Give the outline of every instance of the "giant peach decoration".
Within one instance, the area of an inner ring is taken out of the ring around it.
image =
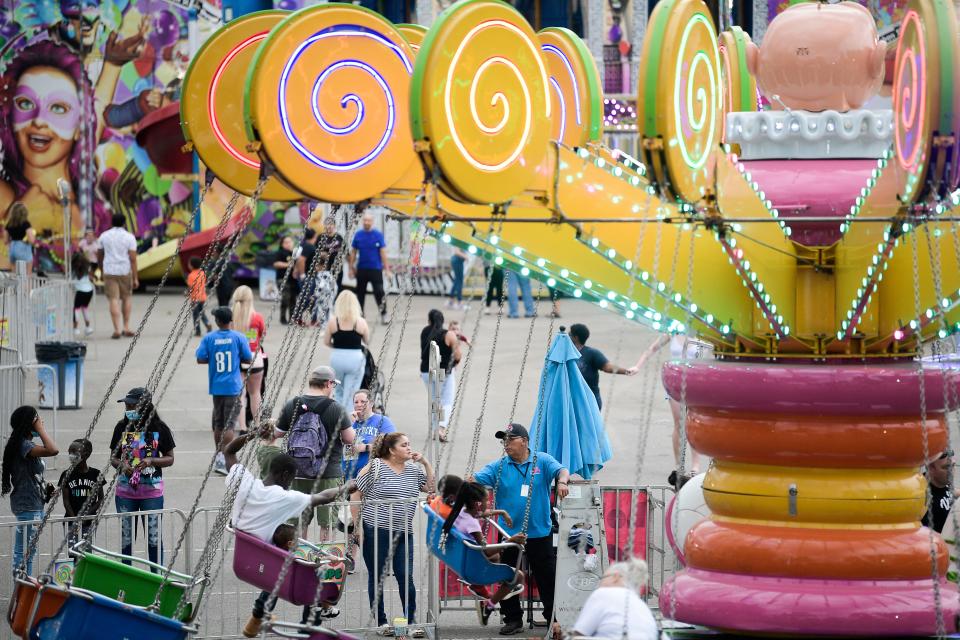
[[[814,111],[858,109],[877,93],[883,80],[886,45],[880,42],[874,20],[868,10],[854,2],[795,4],[779,15],[770,23],[760,47],[752,43],[748,43],[748,68],[756,77],[761,91],[771,102],[773,107]]]

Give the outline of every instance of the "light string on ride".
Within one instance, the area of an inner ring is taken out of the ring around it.
[[[168,260],[161,279],[127,348],[110,383],[97,408],[82,438],[89,439],[105,409],[107,401],[112,394],[138,342],[139,338],[155,307],[160,294],[179,256],[185,236],[177,240],[174,252]],[[63,490],[63,485],[57,485],[51,497],[39,524],[29,542],[28,550],[15,572],[21,574],[25,573],[26,562],[36,551],[40,536],[58,502]],[[188,226],[192,227],[199,214],[201,205],[210,185],[207,181],[201,191],[199,199],[192,212]],[[44,574],[49,575],[53,569],[56,557],[63,551],[66,541],[58,548]],[[89,510],[94,494],[92,493],[85,502],[78,517],[83,518]],[[64,473],[68,476],[73,473],[80,461],[69,465]],[[104,478],[104,471],[97,478],[98,485]]]
[[[268,388],[268,394],[261,403],[260,409],[254,419],[253,429],[259,429],[264,416],[272,410],[300,353],[303,339],[312,328],[299,326],[296,322],[312,299],[312,295],[299,295],[294,307],[290,323],[287,327],[277,357],[279,380]],[[194,573],[209,572],[219,551],[226,552],[221,542],[241,485],[239,480],[228,485],[220,506],[214,525],[204,545],[203,552],[198,560]],[[239,457],[239,463],[248,468],[261,444],[261,439],[257,438],[252,446],[244,447]],[[304,281],[315,283],[321,260],[315,259],[310,262]],[[316,351],[319,338],[325,331],[325,327],[319,326],[311,331],[314,335],[310,347],[306,352],[308,356]],[[347,224],[347,235],[351,232],[359,218],[360,211],[355,209]],[[290,261],[282,278],[280,291],[285,287],[293,269],[294,261]],[[342,268],[344,251],[340,251],[334,261],[333,273]],[[182,594],[177,610],[181,611],[189,600],[190,589]],[[332,438],[321,464],[325,467],[333,448]],[[298,396],[303,393],[309,374],[308,370],[299,387]],[[271,307],[267,325],[268,329],[280,298]],[[290,423],[286,427],[285,441],[292,426],[293,415]],[[238,516],[242,515],[246,502],[241,504]],[[214,581],[220,570],[219,566],[213,573]],[[291,331],[294,335],[290,340]],[[283,584],[281,579],[277,584]]]
[[[603,425],[608,423],[611,406],[613,402],[618,378],[613,375],[608,391],[603,413]],[[648,224],[639,224],[638,238],[633,260],[630,264],[633,268],[640,263],[642,252],[643,244]],[[627,330],[617,331],[617,337],[613,362],[620,362],[623,344]],[[632,300],[636,286],[636,278],[631,269],[628,273],[629,281],[626,296],[626,300]],[[626,328],[633,328],[633,322],[624,315],[621,323]],[[644,215],[648,214],[652,196],[647,193]]]
[[[925,466],[929,461],[930,455],[927,422],[927,409],[926,386],[923,357],[923,342],[921,329],[919,325],[914,335],[916,343],[916,350],[917,376],[919,396],[922,452]],[[944,637],[946,632],[942,600],[941,586],[938,571],[936,535],[933,529],[932,512],[928,529],[929,549],[936,620],[936,634],[938,638]],[[921,312],[919,266],[919,251],[917,233],[915,228],[911,235],[915,317],[920,317]],[[925,482],[925,502],[929,510],[932,505],[932,493],[929,482]]]
[[[471,370],[475,348],[471,346],[464,361],[463,373],[458,379],[454,398],[452,414],[449,418],[446,434],[446,441],[440,442],[436,464],[438,476],[446,475],[452,456],[448,456],[444,462],[444,453],[448,445],[453,444],[464,402],[464,395]],[[499,266],[494,261],[486,271],[484,288],[480,292],[473,326],[470,335],[475,345],[480,334],[481,323],[485,307],[485,298],[489,292],[495,270]],[[488,390],[500,327],[502,323],[504,288],[502,285],[499,294],[497,318],[490,355],[487,383],[484,387],[484,405]],[[479,440],[479,425],[474,429],[474,437],[470,452],[472,456],[468,461],[468,470],[472,474]],[[503,222],[502,217],[498,224],[491,225],[491,231],[499,236],[502,232]],[[441,461],[444,465],[441,475]]]
[[[147,389],[157,384],[169,362],[169,357],[182,337],[182,323],[189,314],[190,301],[189,297],[185,297],[171,330],[164,342],[164,357],[148,378]],[[108,500],[118,484],[121,476],[121,468],[119,464],[114,470],[111,480],[104,491],[104,499],[101,503],[91,526],[84,536],[85,547],[91,545],[101,518],[107,508]],[[228,221],[232,217],[234,208],[240,194],[235,194],[237,200],[231,198],[232,207],[229,202],[218,226],[214,241],[208,246],[201,264],[201,268],[208,268],[214,259],[214,250],[222,236]],[[156,412],[159,402],[148,401],[145,394],[137,403],[136,411],[140,414],[132,426],[135,431],[151,423]],[[122,438],[111,453],[111,459],[122,457],[125,446]],[[217,285],[218,279],[206,283],[211,290]],[[104,478],[112,464],[104,467],[100,477]],[[232,235],[243,234],[243,227],[239,226]],[[145,410],[149,403],[152,409]],[[90,503],[93,497],[88,497]]]

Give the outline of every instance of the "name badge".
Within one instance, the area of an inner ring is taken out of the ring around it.
[[[526,498],[528,496],[529,492],[529,485],[525,484],[522,484],[520,488],[520,495],[522,498]]]

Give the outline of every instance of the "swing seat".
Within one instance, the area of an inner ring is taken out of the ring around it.
[[[15,636],[26,639],[31,636],[26,635],[30,617],[33,614],[34,624],[57,614],[67,600],[67,594],[59,590],[45,589],[41,590],[41,583],[32,577],[16,578],[14,592],[11,597],[8,609],[8,621]],[[39,601],[34,614],[34,606],[39,596]]]
[[[265,630],[268,634],[271,633],[279,637],[303,640],[360,640],[360,638],[346,632],[328,628],[301,624],[296,624],[279,621],[273,621],[265,623]]]
[[[470,584],[486,585],[513,581],[516,575],[515,568],[505,564],[490,562],[483,549],[502,550],[512,548],[521,549],[520,545],[510,542],[481,546],[454,529],[450,530],[445,544],[441,550],[440,541],[445,520],[423,502],[422,507],[427,517],[427,545],[432,553],[464,581]]]
[[[296,605],[312,605],[316,599],[318,584],[323,580],[318,601],[331,604],[338,603],[346,573],[344,559],[333,555],[316,545],[301,540],[299,545],[311,548],[320,560],[312,561],[297,557],[293,559],[278,592],[278,598]],[[239,530],[228,527],[235,537],[233,566],[235,574],[239,579],[264,591],[271,592],[275,586],[288,553],[282,549]]]
[[[147,607],[153,604],[158,590],[163,582],[163,576],[166,570],[163,566],[140,558],[119,554],[97,547],[90,547],[88,551],[82,551],[78,548],[70,551],[76,559],[72,585],[131,605]],[[199,586],[195,602],[187,602],[181,611],[180,620],[188,623],[192,621],[202,599],[207,578],[195,579],[188,575],[171,570],[170,578],[164,586],[157,611],[162,616],[172,618],[183,595],[187,590]],[[158,573],[125,564],[121,560],[128,560],[156,569]]]
[[[62,587],[51,584],[40,585],[34,581],[18,581],[18,589],[15,595],[16,605],[11,607],[11,618],[19,623],[13,628],[26,640],[50,640],[67,637],[73,640],[127,640],[131,638],[148,638],[152,640],[183,640],[195,629],[143,608],[123,603],[90,591],[73,587]],[[36,598],[40,599],[36,614],[32,610]]]

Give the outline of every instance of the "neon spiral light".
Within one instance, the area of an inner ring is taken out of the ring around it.
[[[223,132],[218,119],[215,107],[215,99],[221,78],[227,67],[236,56],[245,48],[259,42],[268,36],[268,30],[251,36],[238,44],[232,49],[228,53],[218,66],[215,72],[208,92],[207,103],[207,111],[210,117],[211,128],[217,140],[231,157],[248,167],[257,170],[261,167],[259,161],[248,157],[231,143]]]
[[[564,52],[554,45],[547,44],[542,46],[542,50],[556,55],[560,58],[567,70],[573,86],[573,92],[575,99],[575,108],[576,122],[579,126],[582,121],[581,112],[580,95],[578,81],[572,65]],[[561,127],[561,132],[564,131],[564,127]]]
[[[674,91],[674,114],[678,147],[685,162],[691,169],[700,170],[706,163],[715,140],[717,115],[722,103],[718,91],[716,75],[720,68],[720,62],[717,56],[717,40],[712,28],[706,18],[701,14],[696,14],[687,24],[682,35],[676,65],[676,77]],[[713,60],[703,51],[696,52],[690,62],[685,90],[685,101],[681,102],[682,95],[681,83],[683,76],[683,69],[687,60],[684,55],[689,38],[693,30],[698,25],[702,26],[706,31],[712,44]],[[701,133],[709,115],[709,132],[698,157],[694,158],[687,146],[689,138]],[[695,87],[695,80],[698,68],[704,64],[709,82],[709,96],[704,87]],[[701,107],[699,118],[694,115],[688,119],[689,128],[684,127],[683,116],[686,115],[695,102]],[[691,135],[687,135],[687,130],[691,131]]]
[[[353,122],[345,127],[334,127],[327,122],[319,111],[318,100],[321,84],[335,71],[346,68],[358,69],[370,75],[383,91],[387,104],[387,124],[383,135],[372,150],[357,160],[344,163],[329,162],[312,153],[300,140],[291,127],[286,104],[287,86],[294,65],[307,48],[318,42],[331,37],[362,37],[371,39],[391,49],[401,61],[408,73],[412,75],[413,66],[404,53],[403,49],[380,34],[358,27],[334,27],[333,29],[316,33],[300,44],[287,61],[281,74],[278,95],[278,104],[282,129],[289,142],[310,162],[325,169],[336,171],[350,171],[364,166],[376,159],[390,141],[396,122],[396,105],[391,88],[385,78],[369,64],[356,60],[341,60],[326,67],[315,82],[311,93],[312,111],[319,126],[332,135],[345,135],[357,129],[363,119],[365,110],[362,99],[355,94],[348,94],[339,101],[342,107],[352,102],[358,110]]]
[[[566,122],[566,110],[565,101],[561,87],[554,77],[550,76],[549,81],[556,91],[559,100],[561,120],[560,121],[560,136],[561,140],[564,132],[565,132]]]
[[[473,122],[480,130],[489,133],[496,133],[505,126],[509,113],[509,105],[503,93],[497,91],[491,100],[491,106],[495,106],[499,101],[503,106],[504,113],[497,125],[490,127],[481,121],[476,109],[476,89],[483,72],[494,64],[503,64],[515,75],[519,82],[524,96],[524,123],[523,130],[517,145],[504,161],[494,164],[484,163],[475,158],[465,146],[457,130],[456,124],[452,118],[452,88],[455,83],[454,75],[460,58],[469,42],[481,31],[491,28],[504,28],[517,34],[529,50],[540,70],[545,101],[545,115],[548,119],[551,114],[551,101],[548,92],[547,74],[544,63],[537,49],[517,26],[503,20],[496,19],[483,22],[472,28],[460,42],[449,63],[444,85],[444,101],[446,121],[453,141],[465,160],[476,169],[483,171],[498,172],[512,164],[521,154],[529,136],[532,124],[532,99],[530,91],[519,68],[511,61],[500,56],[495,56],[486,60],[472,77],[470,89],[470,105]]]
[[[897,123],[894,132],[897,157],[901,167],[910,172],[917,170],[918,158],[922,146],[920,137],[924,130],[926,82],[922,66],[926,59],[925,45],[923,31],[918,14],[912,9],[905,15],[898,44],[897,59],[900,63],[895,80]],[[918,53],[912,48],[903,49],[907,34],[911,31],[916,34]],[[909,72],[909,84],[905,86],[904,72]],[[910,145],[909,156],[905,153],[904,147]]]

